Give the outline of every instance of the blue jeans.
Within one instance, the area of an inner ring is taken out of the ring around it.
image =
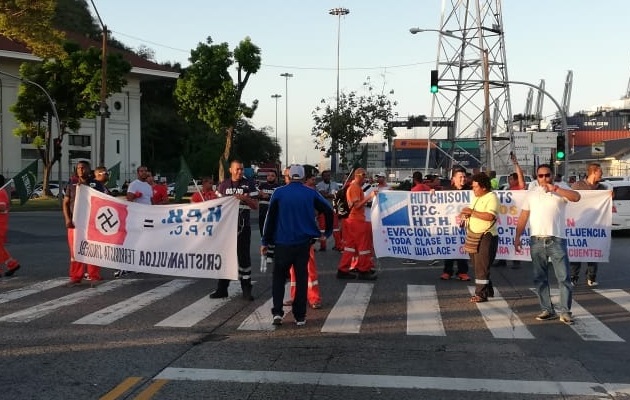
[[[533,270],[534,283],[542,310],[554,313],[554,307],[551,300],[549,282],[549,269],[550,263],[553,268],[558,284],[560,292],[560,304],[556,306],[558,313],[566,313],[570,312],[572,300],[572,286],[570,280],[568,255],[567,254],[567,244],[566,239],[555,237],[540,237],[532,236],[530,248]],[[550,259],[551,263],[547,260]]]

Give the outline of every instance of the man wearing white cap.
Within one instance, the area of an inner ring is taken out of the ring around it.
[[[307,266],[311,244],[319,237],[332,235],[333,214],[331,205],[316,191],[302,184],[306,173],[301,165],[292,165],[289,170],[290,183],[275,190],[271,198],[262,236],[261,254],[265,255],[270,244],[275,245],[275,263],[273,273],[272,291],[273,303],[272,313],[273,317],[273,325],[281,325],[284,316],[283,305],[285,286],[288,269],[293,266],[296,279],[296,293],[292,306],[292,311],[297,326],[304,326],[306,322],[307,294],[308,284]],[[320,233],[318,225],[315,219],[315,212],[324,213],[326,222],[324,233]]]

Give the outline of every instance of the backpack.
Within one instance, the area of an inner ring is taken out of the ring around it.
[[[339,219],[344,219],[348,217],[350,212],[351,207],[348,205],[346,193],[350,185],[346,185],[336,192],[333,201],[333,210],[337,215]],[[371,186],[367,185],[362,188],[365,193]]]
[[[350,207],[348,204],[346,194],[349,185],[345,185],[345,186],[336,192],[333,199],[333,210],[337,215],[339,219],[343,219],[348,217],[350,212]]]

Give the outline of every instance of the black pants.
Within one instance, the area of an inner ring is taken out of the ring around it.
[[[273,302],[272,315],[283,315],[283,302],[285,290],[286,279],[289,268],[293,267],[296,279],[296,294],[292,304],[292,312],[296,321],[303,321],[306,315],[308,280],[307,266],[310,254],[310,243],[291,246],[276,245],[275,250],[275,263],[273,273],[272,292]]]
[[[251,225],[244,225],[239,231],[237,238],[237,248],[238,270],[238,277],[241,282],[241,286],[243,289],[247,288],[251,288],[251,259],[250,255],[251,235]],[[222,292],[227,292],[230,282],[228,279],[219,279],[217,286],[217,291]]]
[[[454,260],[452,259],[448,259],[444,261],[444,265],[443,272],[448,274],[452,276],[454,273],[454,268],[455,261],[457,264],[457,274],[468,274],[469,268],[467,259],[458,259]]]
[[[495,259],[498,246],[498,236],[494,236],[490,233],[485,233],[482,237],[478,252],[474,254],[470,254],[471,261],[473,265],[475,274],[475,283],[476,287],[475,294],[484,299],[495,296],[490,278],[490,268]]]

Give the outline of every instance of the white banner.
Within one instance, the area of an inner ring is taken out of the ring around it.
[[[372,209],[372,230],[376,257],[390,257],[425,260],[470,258],[463,248],[465,237],[465,229],[459,227],[459,213],[462,208],[471,205],[472,191],[437,191],[432,194],[428,192],[382,191],[378,195]],[[569,257],[571,261],[584,261],[607,262],[610,254],[612,214],[612,200],[610,191],[596,190],[598,191],[580,191],[581,200],[567,205],[564,231],[567,238]],[[500,201],[500,213],[497,221],[499,236],[497,259],[516,260],[531,260],[529,252],[529,226],[521,238],[523,251],[520,255],[515,253],[513,242],[522,202],[528,191],[495,191]]]
[[[164,205],[143,205],[108,196],[81,184],[77,189],[73,216],[75,228],[74,245],[74,257],[78,261],[103,267],[146,273],[187,277],[237,280],[238,276],[237,252],[238,200],[230,196],[200,203]]]

